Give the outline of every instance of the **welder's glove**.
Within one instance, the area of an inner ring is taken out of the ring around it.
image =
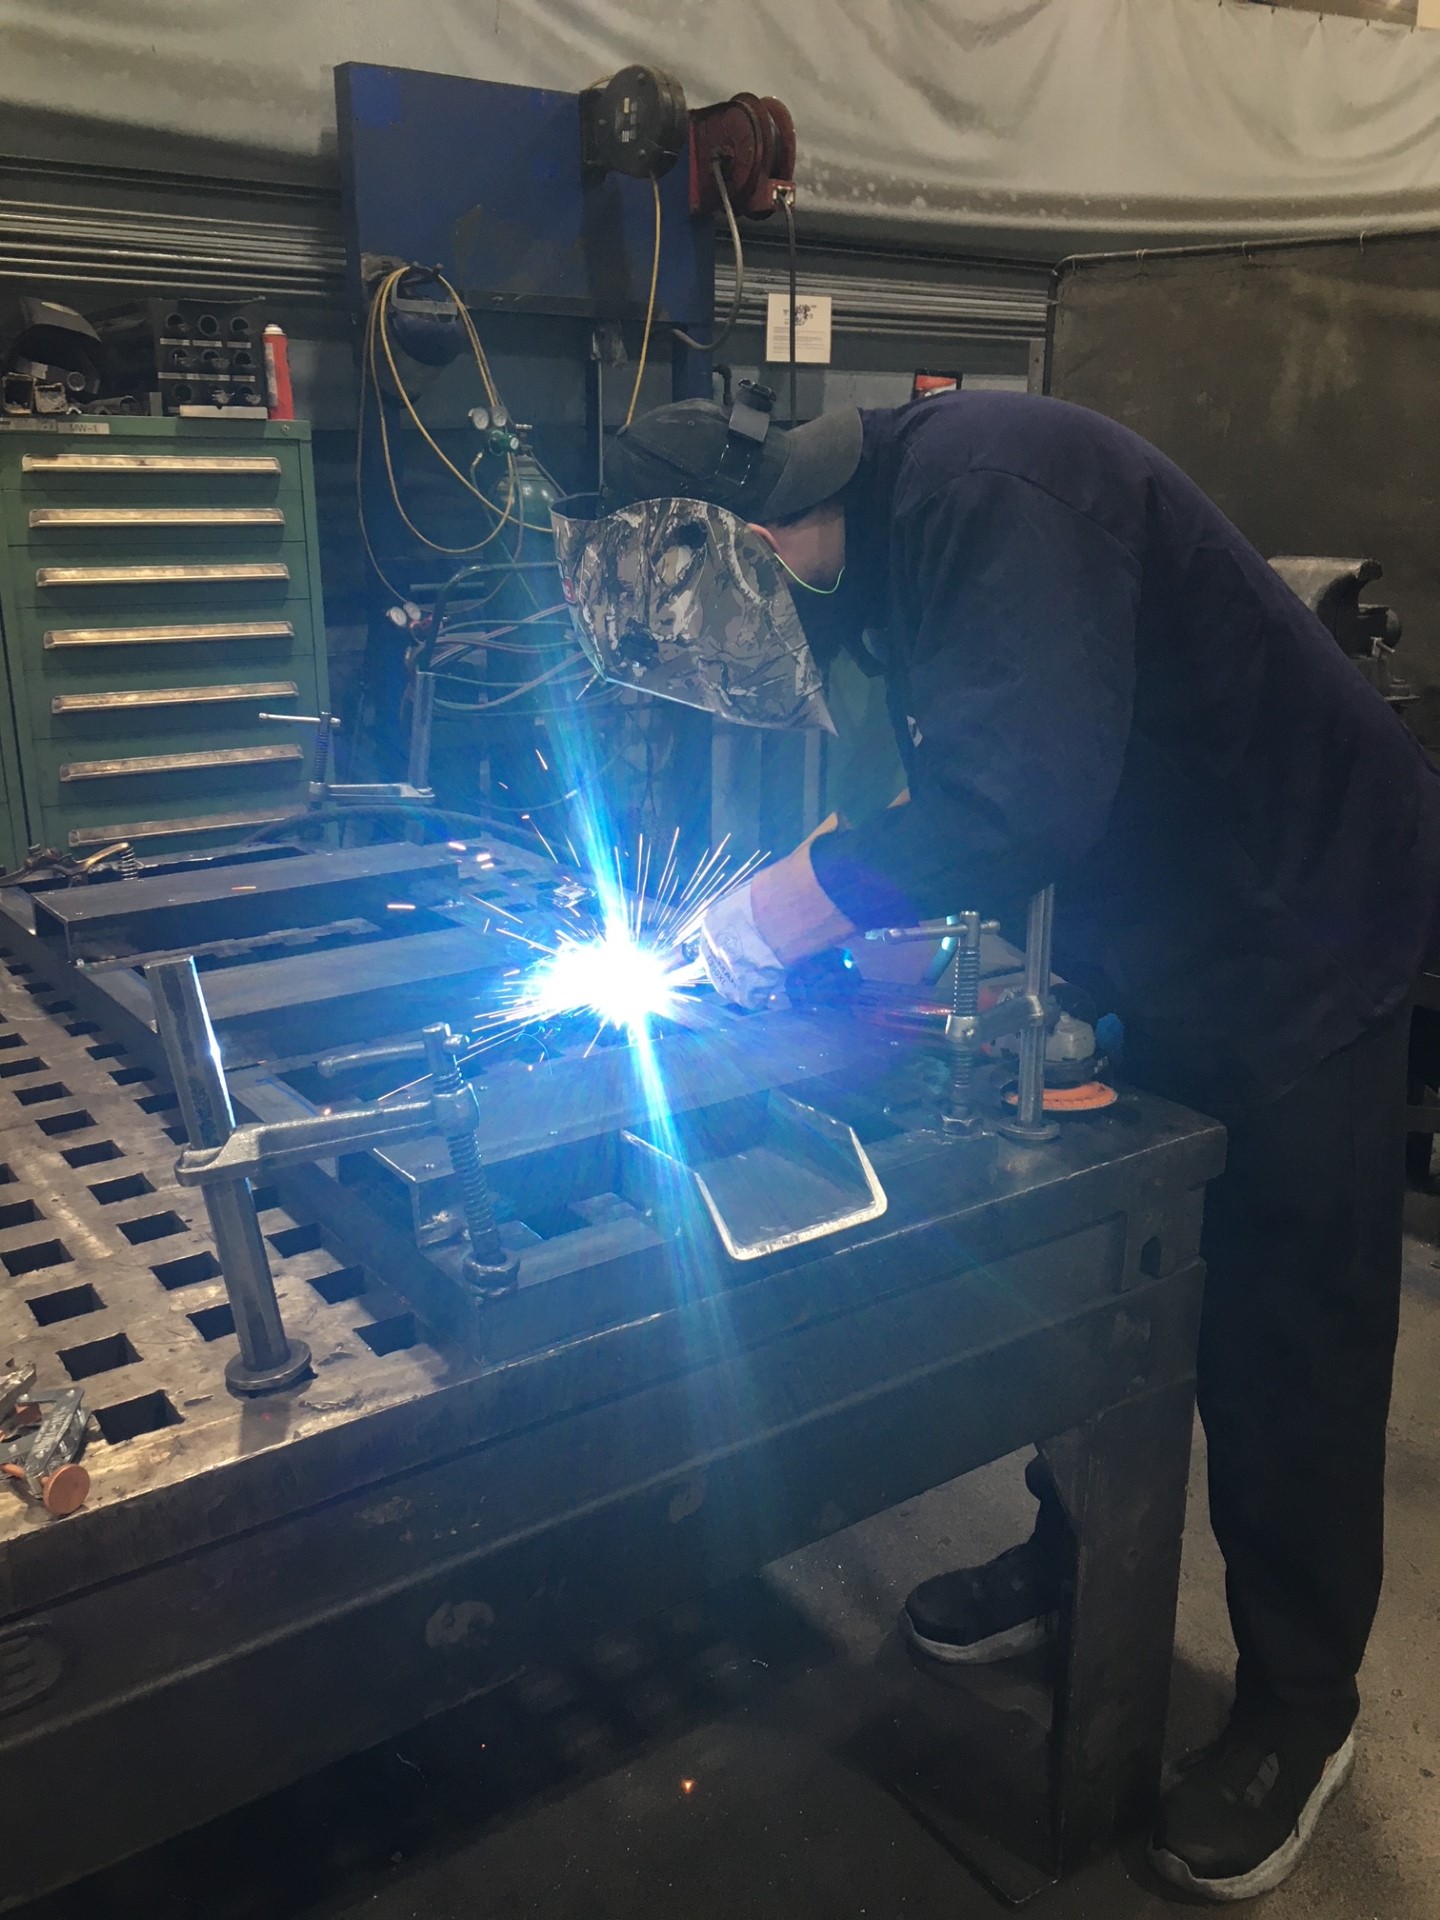
[[[785,970],[758,929],[753,913],[750,882],[745,883],[720,899],[704,916],[698,932],[698,957],[711,984],[722,998],[734,1005],[753,1010],[762,1007],[784,983]]]

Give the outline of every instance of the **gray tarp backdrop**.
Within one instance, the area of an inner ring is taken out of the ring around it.
[[[814,227],[943,245],[1018,237],[1049,253],[1096,244],[1440,222],[1440,34],[1223,0],[738,0],[247,0],[0,0],[0,151],[51,158],[315,180],[333,170],[332,65],[350,59],[573,90],[636,58],[669,67],[697,105],[744,87],[785,97],[799,124],[806,216]]]

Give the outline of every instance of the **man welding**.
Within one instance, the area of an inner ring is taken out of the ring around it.
[[[1007,916],[1032,891],[1056,883],[1055,966],[1123,1019],[1127,1077],[1222,1118],[1229,1132],[1228,1170],[1209,1192],[1203,1243],[1209,1273],[1198,1370],[1214,1529],[1223,1551],[1238,1660],[1233,1714],[1218,1741],[1189,1758],[1164,1800],[1151,1847],[1155,1866],[1176,1887],[1222,1902],[1267,1892],[1289,1875],[1354,1760],[1358,1672],[1381,1588],[1385,1432],[1400,1295],[1404,1077],[1409,1006],[1440,896],[1440,775],[1325,630],[1199,489],[1153,447],[1104,417],[1051,399],[965,392],[888,411],[832,413],[787,432],[771,422],[765,389],[744,386],[733,409],[691,400],[642,416],[613,446],[604,518],[556,521],[560,555],[582,636],[603,673],[753,725],[827,725],[823,671],[842,646],[884,673],[911,801],[792,852],[709,912],[701,948],[714,987],[740,1006],[762,1006],[796,963],[863,930],[971,908]],[[985,1566],[932,1578],[908,1597],[901,1623],[916,1648],[940,1662],[992,1660],[1042,1641],[1060,1605],[1064,1524],[1057,1495],[1036,1461],[1027,1476],[1040,1505],[1032,1538]]]

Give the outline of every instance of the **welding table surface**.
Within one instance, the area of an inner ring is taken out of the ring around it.
[[[32,896],[37,936],[57,940],[72,960],[136,954],[323,921],[383,908],[389,899],[411,902],[443,900],[455,891],[461,866],[456,852],[446,847],[391,843],[282,858],[246,865],[216,863],[179,872],[36,891]]]
[[[328,1302],[310,1280],[364,1261],[364,1248],[316,1248],[278,1283],[288,1326],[313,1346],[318,1374],[290,1395],[243,1403],[225,1393],[220,1373],[231,1341],[204,1342],[190,1315],[224,1303],[218,1277],[168,1290],[152,1270],[210,1245],[200,1195],[173,1185],[174,1147],[161,1129],[176,1113],[145,1114],[125,1092],[85,1093],[86,1036],[73,1038],[36,1013],[34,1000],[6,981],[0,1007],[24,1042],[8,1058],[44,1056],[46,1074],[82,1097],[94,1124],[52,1136],[40,1129],[57,1114],[76,1110],[75,1098],[21,1105],[28,1075],[0,1080],[0,1133],[16,1185],[0,1191],[30,1194],[45,1217],[0,1230],[0,1254],[59,1239],[65,1262],[9,1282],[1,1296],[4,1355],[38,1362],[42,1380],[57,1380],[56,1352],[114,1338],[138,1352],[120,1376],[101,1372],[88,1387],[92,1405],[162,1393],[179,1418],[124,1445],[91,1447],[92,1497],[80,1515],[55,1527],[17,1499],[0,1504],[0,1605],[31,1606],[101,1563],[115,1572],[155,1548],[152,1526],[132,1527],[130,1514],[151,1504],[164,1512],[164,1535],[175,1547],[263,1521],[428,1455],[492,1440],[543,1415],[548,1418],[736,1348],[790,1334],[807,1320],[834,1315],[928,1279],[938,1252],[942,1269],[977,1263],[977,1298],[984,1288],[983,1262],[1033,1237],[1037,1208],[1064,1231],[1067,1197],[1095,1179],[1112,1189],[1117,1209],[1133,1200],[1127,1165],[1149,1166],[1159,1145],[1201,1166],[1188,1185],[1209,1177],[1217,1129],[1148,1098],[1071,1131],[1051,1150],[1007,1147],[970,1192],[957,1177],[966,1150],[932,1135],[903,1135],[871,1151],[892,1198],[889,1214],[787,1270],[748,1274],[715,1297],[491,1369],[454,1349],[417,1344],[376,1356],[357,1333],[371,1318],[352,1301]],[[105,1301],[104,1311],[38,1326],[27,1300],[88,1285]],[[89,1188],[135,1172],[149,1184],[139,1206],[98,1207]],[[168,1214],[181,1224],[163,1239],[134,1246],[116,1230],[134,1214]],[[99,1137],[125,1146],[117,1157],[72,1172],[58,1156]],[[1021,1326],[1075,1305],[1061,1282],[1055,1298],[1013,1303]],[[377,1425],[387,1415],[395,1452],[350,1446],[346,1430]],[[904,1238],[926,1217],[945,1223],[926,1263]],[[268,1471],[263,1451],[286,1441],[284,1475]],[[367,1273],[366,1298],[385,1292]]]
[[[1095,1622],[1118,1618],[1105,1579],[1142,1580],[1153,1619],[1132,1654],[1088,1642],[1080,1682],[1125,1660],[1132,1702],[1162,1691],[1191,1406],[1200,1196],[1222,1157],[1219,1129],[1164,1103],[1134,1098],[1042,1150],[1003,1146],[992,1163],[934,1135],[900,1135],[874,1150],[892,1210],[808,1261],[777,1261],[727,1287],[520,1360],[489,1366],[419,1340],[412,1318],[348,1249],[266,1212],[286,1322],[313,1347],[316,1377],[266,1401],[238,1402],[223,1391],[224,1305],[197,1196],[172,1184],[171,1108],[138,1068],[44,987],[0,973],[0,1070],[0,1152],[10,1173],[0,1218],[0,1351],[58,1385],[79,1370],[107,1435],[90,1443],[91,1500],[59,1523],[13,1495],[0,1509],[0,1672],[9,1688],[0,1752],[43,1799],[87,1780],[82,1834],[30,1822],[11,1850],[0,1906],[199,1820],[468,1695],[513,1671],[534,1631],[536,1582],[590,1619],[635,1617],[1019,1445],[1115,1413],[1098,1472],[1136,1480],[1099,1528]],[[1087,1792],[1099,1750],[1071,1741],[1066,1791],[1082,1836],[1107,1834],[1113,1816]],[[1156,1554],[1117,1556],[1114,1535],[1155,1513]],[[1124,1740],[1092,1695],[1075,1722],[1088,1739]]]

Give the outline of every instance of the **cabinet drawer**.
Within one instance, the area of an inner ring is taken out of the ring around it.
[[[253,505],[272,501],[280,491],[302,491],[304,475],[302,445],[290,442],[238,449],[228,437],[179,447],[133,445],[124,451],[97,445],[46,446],[33,443],[18,449],[7,440],[0,444],[0,488],[32,505],[81,503],[137,505],[210,501],[217,497]]]
[[[30,506],[12,499],[6,502],[11,567],[31,562],[37,565],[192,563],[218,561],[283,559],[303,549],[306,537],[303,516],[292,508],[288,515],[282,506],[168,506],[163,508]]]
[[[293,597],[278,607],[258,610],[239,604],[222,610],[224,617],[177,617],[170,604],[121,615],[97,603],[75,614],[47,612],[44,608],[27,608],[16,615],[19,644],[10,650],[22,658],[27,670],[63,677],[95,671],[106,675],[135,669],[157,676],[176,672],[178,662],[193,662],[220,677],[236,677],[249,661],[274,663],[295,651],[310,654],[314,644],[310,603]]]
[[[54,802],[62,788],[85,786],[132,795],[137,799],[176,791],[193,797],[205,793],[213,783],[239,781],[259,790],[296,781],[307,773],[309,744],[308,729],[254,723],[253,714],[248,725],[216,728],[191,726],[171,732],[148,729],[104,734],[98,737],[38,738],[31,742],[31,758],[46,802]]]
[[[192,559],[149,563],[123,559],[84,562],[37,560],[33,554],[13,556],[16,606],[47,614],[46,627],[82,625],[176,622],[186,615],[212,622],[275,614],[289,595],[308,596],[308,568],[305,547],[297,543],[281,558],[228,557],[210,552]]]
[[[294,813],[305,805],[308,789],[302,772],[290,764],[283,768],[218,767],[199,774],[106,779],[53,785],[40,807],[37,837],[48,845],[94,850],[119,839],[150,840],[170,834],[189,836],[228,830],[231,836]]]
[[[260,713],[314,714],[317,689],[313,667],[301,665],[284,677],[173,685],[165,683],[120,689],[107,688],[57,694],[46,683],[26,682],[20,701],[21,720],[33,742],[56,741],[80,756],[102,755],[113,742],[116,752],[130,752],[134,741],[153,743],[155,751],[167,751],[178,743],[197,744],[264,736],[277,742],[306,740],[306,728],[283,721],[261,722]]]

